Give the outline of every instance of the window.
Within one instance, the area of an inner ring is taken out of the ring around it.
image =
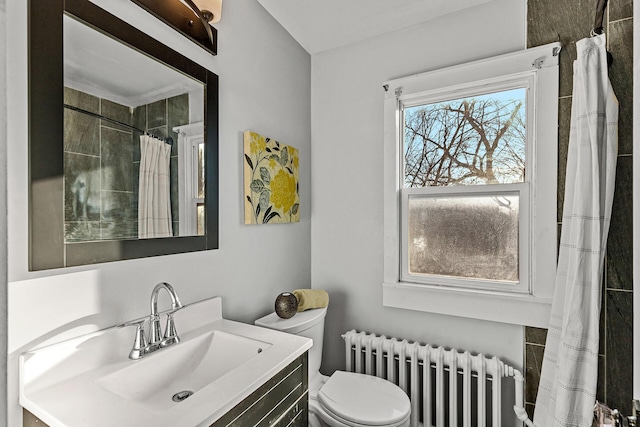
[[[388,82],[385,107],[385,253],[383,303],[389,306],[536,326],[546,326],[555,278],[558,60],[555,44]]]
[[[179,210],[180,214],[179,223],[179,236],[204,235],[205,190],[204,185],[205,180],[204,155],[204,131],[203,122],[174,127],[174,131],[178,133],[178,162],[178,177],[180,184],[179,188],[184,189],[178,196]]]
[[[521,254],[526,254],[526,236],[529,230],[528,211],[520,209],[520,200],[528,197],[527,150],[532,144],[527,142],[528,103],[532,98],[526,96],[533,83],[531,75],[524,75],[512,81],[495,85],[475,84],[453,95],[454,99],[443,98],[441,94],[416,98],[411,102],[400,102],[402,165],[400,173],[404,183],[401,193],[401,241],[402,279],[406,281],[465,287],[525,292],[526,262],[520,262]]]

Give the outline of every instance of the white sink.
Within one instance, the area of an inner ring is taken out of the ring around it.
[[[181,342],[147,355],[139,360],[132,360],[128,357],[133,341],[135,329],[114,327],[25,353],[20,358],[20,404],[51,427],[110,427],[116,425],[120,427],[147,425],[196,427],[208,426],[248,396],[270,378],[311,347],[312,343],[310,339],[221,318],[221,298],[215,297],[186,306],[174,314],[175,323]]]
[[[109,374],[97,380],[97,384],[130,401],[138,402],[157,413],[162,413],[183,400],[172,399],[175,394],[183,392],[195,393],[224,375],[232,375],[232,371],[258,355],[272,344],[216,330],[196,336],[192,339],[153,353],[140,360],[132,362],[129,366]]]

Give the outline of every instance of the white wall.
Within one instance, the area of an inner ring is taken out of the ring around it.
[[[526,1],[494,0],[488,3],[398,32],[391,33],[357,44],[317,54],[312,59],[312,286],[328,290],[331,300],[328,316],[322,372],[328,374],[344,366],[344,344],[339,334],[352,328],[424,342],[500,356],[521,369],[523,362],[523,327],[382,307],[383,255],[383,83],[387,80],[525,48]]]
[[[0,65],[0,243],[0,288],[0,366],[6,366],[7,358],[7,249],[6,239],[7,233],[6,211],[7,207],[6,186],[6,157],[7,137],[6,128],[7,124],[6,71],[6,61]],[[7,427],[7,409],[7,372],[3,368],[0,372],[0,415],[0,427]],[[6,0],[0,0],[0,58],[5,58],[7,45],[6,20]]]
[[[10,1],[7,12],[8,32],[12,38],[7,48],[8,84],[8,146],[9,306],[9,426],[22,425],[18,399],[18,373],[17,358],[20,353],[47,340],[75,335],[148,314],[150,289],[160,280],[173,284],[184,304],[214,295],[223,296],[224,317],[249,322],[273,310],[273,301],[279,292],[310,286],[310,56],[271,17],[257,2],[250,0],[225,1],[222,20],[217,26],[219,33],[219,49],[217,58],[212,56],[138,8],[128,0],[94,0],[101,6],[220,75],[220,249],[216,250],[32,273],[27,271],[28,248],[27,199],[28,188],[27,91],[27,1]],[[296,224],[259,226],[245,226],[243,213],[242,132],[248,128],[298,148],[300,155],[301,222]]]

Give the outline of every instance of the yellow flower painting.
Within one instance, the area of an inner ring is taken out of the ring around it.
[[[259,224],[300,222],[300,209],[298,176],[299,158],[297,149],[251,131],[244,131],[244,170],[245,206],[245,224]]]

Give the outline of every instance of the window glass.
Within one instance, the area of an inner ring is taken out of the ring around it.
[[[204,203],[198,203],[197,206],[197,234],[200,235],[204,235],[205,231],[205,208]]]
[[[204,155],[204,142],[202,142],[197,145],[198,154],[197,155],[197,197],[204,200],[205,194],[204,196],[205,190],[205,178]]]
[[[519,234],[519,197],[517,192],[498,195],[440,196],[410,196],[408,200],[408,260],[409,274],[449,276],[461,278],[478,279],[516,283],[519,279],[518,250]]]
[[[404,188],[418,187],[509,183],[516,183],[525,181],[526,125],[526,88],[522,87],[482,95],[435,102],[404,108]]]

